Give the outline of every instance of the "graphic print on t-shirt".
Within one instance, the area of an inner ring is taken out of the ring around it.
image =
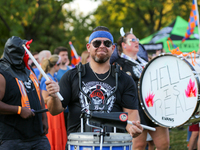
[[[31,86],[33,86],[32,83],[33,83],[31,79],[29,77],[28,80],[23,82],[24,85],[27,93],[31,92],[29,91],[34,91],[36,89]]]
[[[79,95],[80,101],[81,106],[83,110],[101,111],[105,111],[109,112],[112,110],[114,103],[116,99],[116,97],[114,93],[107,101],[107,97],[111,95],[115,89],[115,87],[112,87],[108,84],[103,82],[95,81],[91,81],[86,83],[82,82],[83,84],[82,89],[90,98],[90,100],[88,100],[86,96],[85,96],[81,91]],[[90,109],[89,107],[90,104]]]
[[[25,84],[26,89],[31,89],[31,85],[32,81],[29,77],[28,80],[29,81],[24,81],[24,86]]]

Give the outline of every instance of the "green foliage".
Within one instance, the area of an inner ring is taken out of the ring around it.
[[[28,0],[0,0],[0,5],[5,7],[0,8],[0,24],[1,28],[0,29],[1,34],[0,41],[0,52],[2,55],[3,48],[6,41],[9,37],[14,36],[18,36],[24,39],[28,40],[33,39],[33,43],[31,45],[31,51],[40,51],[44,49],[48,49],[52,51],[57,46],[66,44],[63,39],[66,39],[65,28],[64,30],[65,17],[62,11],[62,6],[67,3],[73,0],[62,0],[58,1],[52,0],[34,0],[36,1]]]
[[[86,16],[85,16],[81,13],[77,16],[75,13],[75,11],[68,11],[67,14],[67,20],[66,27],[66,31],[68,35],[66,36],[69,37],[65,40],[69,41],[67,42],[71,41],[75,48],[78,54],[81,55],[81,54],[85,49],[86,51],[86,45],[88,41],[88,39],[91,33],[93,28],[94,28],[94,23],[93,16],[90,14]]]
[[[33,39],[33,43],[31,45],[31,51],[40,51],[44,49],[48,49],[52,51],[58,46],[65,46],[70,50],[68,42],[71,41],[80,56],[82,51],[86,50],[86,43],[88,42],[88,38],[94,28],[99,25],[108,27],[113,35],[116,42],[120,36],[119,29],[123,26],[126,32],[130,31],[130,28],[133,28],[133,31],[136,36],[141,39],[148,36],[153,33],[168,25],[179,15],[186,20],[188,20],[191,9],[192,1],[184,0],[143,0],[93,0],[90,1],[102,1],[102,2],[94,13],[89,14],[85,16],[81,13],[77,15],[76,10],[68,10],[64,9],[63,5],[74,0],[1,0],[0,3],[1,8],[0,13],[0,54],[2,54],[4,45],[8,38],[14,35],[28,40]]]
[[[133,28],[133,31],[136,36],[141,39],[148,36],[153,33],[168,25],[175,19],[178,14],[185,19],[188,20],[191,9],[192,0],[190,3],[188,0],[175,1],[171,0],[165,1],[167,0],[142,0],[138,1],[126,0],[102,0],[102,3],[95,12],[96,26],[101,25],[106,26],[112,31],[110,32],[114,35],[115,43],[120,36],[119,29],[124,26],[125,32],[130,31],[130,28]]]

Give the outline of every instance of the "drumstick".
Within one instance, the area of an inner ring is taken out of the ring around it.
[[[29,51],[24,44],[22,45],[28,54],[29,56],[37,67],[46,80],[49,81],[50,80],[46,73],[45,73],[41,67],[38,63],[33,56]],[[63,98],[60,94],[59,92],[56,93],[58,97],[62,102]]]
[[[140,124],[143,128],[148,130],[155,131],[156,131],[156,129],[152,127],[147,126],[142,124]],[[134,125],[132,122],[128,120],[127,123],[133,125]]]
[[[49,110],[47,109],[36,110],[32,109],[31,108],[32,112],[36,113],[40,113],[47,112]]]

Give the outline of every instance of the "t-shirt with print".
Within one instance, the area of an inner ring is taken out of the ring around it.
[[[142,71],[138,65],[139,64],[134,63],[129,60],[122,58],[120,58],[115,61],[121,66],[123,71],[127,73],[127,74],[133,78],[136,83],[136,85],[137,85],[140,78],[140,76]]]
[[[94,107],[92,109],[96,111],[101,111],[105,108],[103,106],[104,102],[109,95],[112,94],[115,89],[115,77],[110,74],[108,78],[103,81],[99,81],[91,69],[88,63],[85,66],[85,71],[86,73],[81,79],[82,90],[91,98],[91,102],[87,100],[86,96],[80,92],[79,87],[77,67],[71,70],[64,74],[59,83],[60,87],[60,93],[64,99],[62,102],[63,109],[68,105],[69,110],[69,114],[68,118],[69,122],[68,127],[68,135],[72,132],[77,132],[80,127],[80,119],[81,111],[85,109],[89,109],[87,103],[92,103]],[[117,90],[107,101],[107,112],[122,112],[123,108],[132,109],[138,109],[138,100],[135,82],[134,82],[132,78],[122,71],[120,71],[119,75],[118,86]],[[107,77],[110,71],[104,74],[97,74],[100,79],[103,79]]]

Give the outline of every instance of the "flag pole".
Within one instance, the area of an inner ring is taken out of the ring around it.
[[[25,50],[36,66],[40,72],[47,81],[51,80],[50,79],[48,76],[43,70],[39,64],[28,49],[27,49],[25,45],[24,44],[22,45]],[[58,97],[62,102],[63,100],[63,98],[59,92],[56,93]]]
[[[199,41],[199,50],[198,50],[200,53],[200,27],[199,22],[200,24],[199,18],[199,14],[198,9],[197,0],[194,0],[196,8],[197,18],[197,25],[198,29]]]
[[[78,55],[71,41],[69,41],[69,44],[72,50],[73,51],[76,58],[77,59],[78,59]]]

